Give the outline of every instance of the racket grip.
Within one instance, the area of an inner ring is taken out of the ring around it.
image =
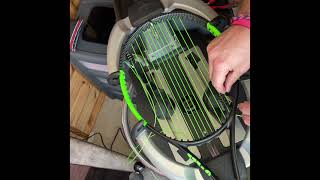
[[[210,31],[211,32],[213,36],[217,37],[221,35],[220,34],[224,31],[229,27],[230,27],[231,22],[232,21],[227,18],[227,17],[219,15],[220,16],[215,17],[214,19],[207,23],[207,27],[208,31]]]

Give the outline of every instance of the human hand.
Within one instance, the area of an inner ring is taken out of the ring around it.
[[[238,106],[239,109],[242,113],[242,119],[243,119],[245,124],[249,126],[250,126],[250,102],[246,101],[247,102],[240,103]]]
[[[249,70],[250,66],[250,30],[242,26],[232,26],[229,28],[218,37],[211,41],[207,48],[209,65],[209,77],[211,80],[212,84],[218,92],[223,93],[229,92],[234,82],[243,74]]]

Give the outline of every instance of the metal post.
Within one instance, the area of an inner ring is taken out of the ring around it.
[[[135,162],[129,164],[126,156],[107,150],[99,146],[83,141],[70,137],[70,163],[73,164],[83,165],[88,166],[100,168],[111,169],[123,171],[132,172],[134,171],[133,166]]]

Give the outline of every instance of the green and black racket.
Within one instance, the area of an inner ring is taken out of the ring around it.
[[[213,87],[208,76],[208,68],[206,48],[212,37],[212,33],[220,34],[219,30],[200,17],[186,12],[180,11],[161,15],[136,28],[122,47],[120,62],[120,83],[122,92],[125,100],[129,108],[136,118],[143,126],[173,145],[179,148],[183,154],[194,162],[210,179],[218,179],[218,177],[197,158],[192,151],[192,146],[199,146],[209,142],[216,138],[222,138],[224,131],[229,125],[234,118],[237,102],[232,102],[237,99],[239,87],[238,81],[228,95],[219,94]],[[127,83],[133,86],[134,96],[129,93]]]

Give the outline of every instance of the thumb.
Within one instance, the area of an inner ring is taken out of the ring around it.
[[[225,87],[224,86],[225,81],[228,74],[230,70],[229,68],[223,61],[215,60],[214,62],[213,60],[211,67],[212,65],[212,73],[211,77],[212,83],[216,90],[220,93],[224,94],[226,91]]]
[[[248,102],[242,102],[244,103],[240,103],[238,106],[239,110],[245,115],[250,115],[250,103]]]
[[[233,84],[237,81],[240,76],[238,72],[237,71],[233,71],[229,73],[226,78],[224,86],[225,86],[225,90],[228,92],[229,92]]]

